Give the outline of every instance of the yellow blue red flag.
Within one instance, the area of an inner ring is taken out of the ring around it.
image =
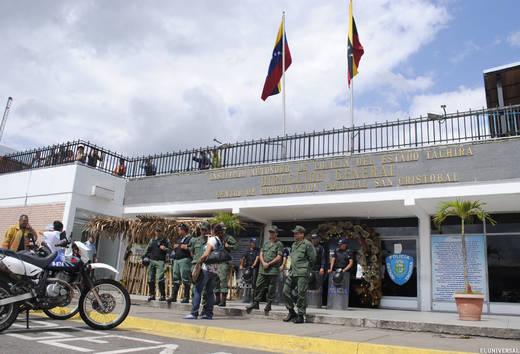
[[[265,101],[270,96],[280,93],[282,89],[280,81],[282,77],[282,55],[285,55],[285,71],[292,64],[292,60],[286,37],[284,26],[284,22],[282,20],[277,36],[272,54],[272,58],[269,67],[267,76],[264,85],[261,98]],[[284,53],[282,53],[283,42],[285,42]]]

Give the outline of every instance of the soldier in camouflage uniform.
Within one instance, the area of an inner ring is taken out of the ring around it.
[[[165,271],[165,265],[166,257],[169,252],[171,247],[170,242],[163,233],[161,227],[156,227],[154,238],[150,241],[143,256],[151,258],[148,275],[149,291],[150,297],[149,295],[148,301],[155,300],[155,293],[156,275],[160,293],[160,297],[159,301],[165,301],[165,279],[164,275]]]
[[[231,262],[227,262],[218,265],[218,278],[217,285],[215,289],[216,300],[216,304],[221,307],[225,307],[228,290],[228,285],[230,273],[231,266]],[[225,224],[222,223],[215,225],[214,232],[217,237],[223,236],[224,248],[229,252],[235,251],[238,247],[238,243],[236,239],[232,236],[227,234],[224,237],[223,235],[226,230]]]
[[[288,277],[284,285],[283,294],[286,306],[289,311],[288,315],[283,322],[288,322],[292,320],[295,323],[305,323],[306,303],[306,293],[308,288],[309,278],[309,273],[313,268],[316,257],[316,252],[312,243],[304,238],[306,229],[301,226],[297,225],[293,231],[295,240],[291,248],[291,265]],[[297,314],[294,310],[294,301],[292,294],[292,290],[297,290],[297,299],[296,303],[297,309]]]
[[[210,224],[207,222],[203,222],[199,224],[200,236],[192,237],[190,240],[188,247],[192,256],[192,260],[191,262],[192,266],[192,270],[197,263],[204,252],[205,245],[207,241],[207,237],[210,232]]]
[[[171,297],[166,301],[169,303],[177,301],[177,296],[182,282],[184,288],[183,299],[180,303],[189,303],[191,275],[191,265],[192,257],[189,246],[192,235],[188,235],[189,228],[186,224],[182,223],[178,226],[178,231],[179,237],[175,242],[173,248],[173,252],[175,255],[171,273],[172,275],[172,292]]]
[[[254,309],[259,309],[259,303],[266,292],[267,292],[267,302],[264,311],[267,315],[271,309],[271,305],[275,298],[276,292],[276,286],[281,267],[283,250],[283,244],[278,239],[279,230],[275,225],[268,229],[269,235],[269,240],[265,242],[260,252],[260,268],[255,289],[253,303],[245,308],[248,314]]]

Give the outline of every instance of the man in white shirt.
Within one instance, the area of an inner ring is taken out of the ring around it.
[[[48,225],[42,235],[43,236],[42,245],[47,247],[50,251],[52,253],[56,252],[59,247],[63,247],[65,246],[62,241],[61,236],[62,231],[63,233],[63,224],[59,221],[54,221],[52,225]]]
[[[93,263],[97,262],[97,257],[96,240],[94,236],[90,234],[88,237],[87,241],[83,243],[88,247],[89,251],[88,252],[88,257],[91,262]]]

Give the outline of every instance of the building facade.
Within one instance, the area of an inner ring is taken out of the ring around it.
[[[513,122],[520,119],[520,109],[516,106],[507,109],[465,113],[432,120],[424,118],[396,125],[390,124],[359,128],[358,133],[348,130],[327,132],[322,135],[300,135],[291,140],[253,142],[219,149],[221,165],[206,169],[194,162],[205,150],[150,157],[143,160],[124,158],[128,169],[124,177],[111,174],[121,157],[107,152],[101,165],[90,166],[81,162],[63,160],[59,163],[34,167],[33,158],[22,154],[6,156],[0,176],[0,227],[15,223],[19,213],[28,213],[35,227],[42,227],[55,218],[64,220],[67,230],[72,230],[75,240],[81,237],[82,226],[91,216],[100,215],[131,217],[144,214],[166,216],[209,216],[219,211],[231,212],[246,220],[263,226],[275,224],[285,230],[281,235],[282,241],[289,243],[293,225],[300,224],[312,230],[325,223],[346,221],[367,225],[378,233],[381,244],[383,295],[380,307],[424,311],[455,311],[453,292],[463,288],[460,254],[460,227],[457,220],[449,220],[440,230],[431,222],[440,202],[458,199],[480,200],[497,221],[495,226],[483,223],[473,223],[467,228],[470,263],[470,279],[474,288],[485,295],[485,313],[502,314],[520,314],[520,170],[518,125],[505,136],[492,136],[488,116],[495,113]],[[121,268],[124,243],[104,240],[99,246],[99,258]],[[408,274],[397,282],[389,270],[386,257],[394,255],[408,256]],[[154,173],[143,173],[148,162],[154,164]],[[75,151],[79,144],[69,143],[68,147]],[[353,133],[356,141],[349,140]],[[89,149],[88,143],[80,143]]]

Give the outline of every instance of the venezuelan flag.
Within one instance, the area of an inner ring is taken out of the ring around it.
[[[350,88],[350,83],[353,77],[357,75],[359,63],[361,58],[364,53],[364,48],[360,42],[358,34],[357,29],[353,15],[352,6],[352,0],[350,0],[349,9],[349,19],[348,42],[348,84]]]
[[[270,96],[280,93],[282,89],[280,81],[282,77],[282,47],[283,43],[282,36],[283,35],[285,39],[285,71],[292,64],[292,60],[286,37],[284,26],[284,21],[282,21],[277,35],[267,76],[263,89],[261,98],[265,101]]]

